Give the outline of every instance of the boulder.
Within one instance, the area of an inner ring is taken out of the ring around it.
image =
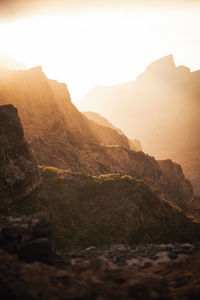
[[[4,105],[0,107],[0,193],[1,197],[0,201],[0,205],[7,203],[12,202],[17,199],[29,195],[35,188],[39,186],[40,182],[40,178],[36,164],[32,153],[27,142],[24,137],[24,132],[19,118],[17,109],[12,105]]]
[[[38,213],[33,215],[27,216],[23,216],[16,218],[10,216],[1,220],[2,224],[0,227],[0,247],[9,252],[18,255],[20,259],[29,262],[35,261],[39,261],[47,263],[51,263],[53,256],[53,250],[51,238],[51,225],[49,216],[45,213]]]

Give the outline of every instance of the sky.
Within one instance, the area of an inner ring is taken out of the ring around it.
[[[96,85],[112,85],[133,80],[153,61],[161,57],[173,53],[176,65],[184,64],[194,70],[200,69],[200,1],[186,0],[167,1],[145,0],[136,1],[120,0],[94,1],[75,0],[71,1],[53,0],[28,1],[18,0],[0,0],[0,51],[8,54],[14,58],[26,64],[29,68],[40,64],[48,77],[67,83],[73,102],[77,101],[91,88]]]

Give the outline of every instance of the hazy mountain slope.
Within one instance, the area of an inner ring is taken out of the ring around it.
[[[117,131],[119,134],[124,135],[124,134],[121,130],[117,128],[112,124],[105,118],[98,114],[94,112],[83,112],[83,113],[87,118],[96,122],[96,123],[101,125],[107,127],[111,128]],[[129,141],[130,149],[136,151],[142,151],[142,148],[141,144],[139,140],[135,139],[134,140],[128,139]]]
[[[53,166],[60,168],[92,175],[99,175],[103,173],[111,173],[116,172],[122,174],[128,174],[132,175],[136,178],[142,178],[156,188],[165,197],[178,203],[182,202],[182,207],[193,198],[193,192],[190,183],[185,179],[180,168],[180,180],[177,180],[177,174],[166,179],[161,167],[155,159],[141,152],[130,151],[129,140],[112,128],[105,127],[87,119],[82,113],[80,113],[72,103],[66,85],[48,79],[39,67],[25,71],[5,71],[0,73],[0,104],[4,104],[11,103],[17,107],[24,128],[25,136],[29,142],[37,159],[39,164]],[[180,194],[174,193],[173,189],[166,193],[168,183],[178,190]]]
[[[115,130],[122,135],[124,134],[121,129],[116,128],[110,121],[97,113],[89,111],[87,112],[83,112],[83,113],[88,119],[92,120],[101,125],[107,127],[109,127]]]
[[[119,85],[108,87],[96,87],[89,91],[87,95],[78,103],[78,108],[82,111],[93,111],[101,114],[105,116],[131,138],[139,138],[142,142],[144,150],[158,159],[163,159],[170,158],[176,161],[182,165],[186,175],[192,182],[196,192],[200,193],[200,158],[199,154],[200,150],[200,120],[199,116],[200,112],[200,71],[192,72],[186,67],[182,66],[175,67],[172,55],[170,55],[150,64],[144,73],[139,76],[135,81]]]

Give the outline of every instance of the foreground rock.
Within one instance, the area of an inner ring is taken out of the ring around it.
[[[148,300],[152,299],[163,300],[175,300],[180,299],[184,300],[195,299],[199,299],[200,295],[200,255],[194,255],[181,259],[177,261],[159,265],[142,271],[138,271],[132,267],[123,267],[119,268],[111,266],[103,259],[87,261],[66,270],[60,270],[40,263],[28,264],[18,262],[15,257],[9,255],[0,249],[0,293],[1,299],[75,299],[118,300],[122,300],[134,299],[139,300],[143,299]]]
[[[0,202],[0,206],[7,202],[11,202],[19,198],[29,195],[40,183],[40,179],[37,167],[32,154],[28,145],[24,138],[24,134],[23,130],[18,114],[17,109],[10,105],[0,106],[0,193],[1,197]]]
[[[200,254],[200,243],[192,244],[187,243],[183,244],[173,243],[168,244],[151,244],[129,245],[122,244],[104,245],[100,247],[91,246],[85,249],[73,248],[69,248],[64,251],[66,252],[57,257],[57,266],[62,268],[68,265],[73,265],[82,263],[84,261],[98,258],[102,258],[109,263],[116,266],[132,266],[139,270],[148,268],[159,264],[168,262],[172,260],[176,260],[193,254]]]
[[[0,233],[0,247],[11,253],[17,254],[19,257],[21,259],[28,262],[37,261],[41,261],[47,263],[51,263],[53,259],[52,243],[51,238],[51,225],[50,220],[48,215],[44,213],[39,213],[34,215],[28,216],[22,216],[18,218],[9,217],[5,218],[1,218]]]

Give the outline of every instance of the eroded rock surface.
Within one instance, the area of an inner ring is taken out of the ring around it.
[[[0,229],[0,247],[9,252],[18,255],[20,259],[30,262],[33,261],[40,261],[48,263],[51,263],[53,258],[53,254],[51,234],[51,224],[50,219],[48,215],[44,213],[39,213],[29,216],[21,216],[17,218],[10,216],[6,218],[1,218]]]
[[[1,197],[0,201],[0,205],[6,202],[11,202],[17,199],[25,196],[31,193],[40,183],[40,179],[37,167],[31,151],[24,137],[24,133],[18,114],[17,110],[14,106],[10,105],[4,105],[0,107],[0,193]]]

